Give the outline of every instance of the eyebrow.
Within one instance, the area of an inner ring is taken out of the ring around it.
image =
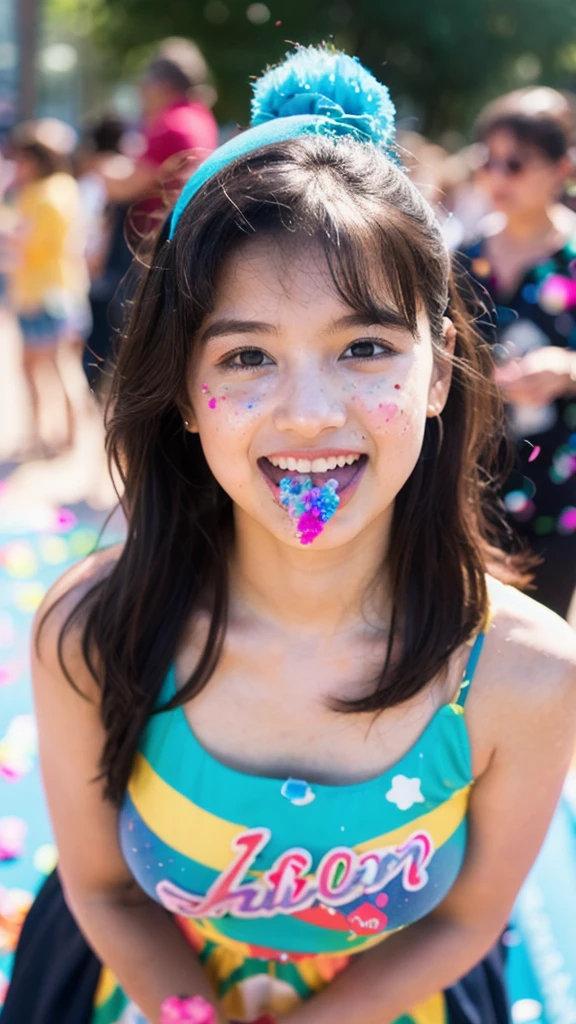
[[[356,311],[331,321],[327,328],[328,332],[344,330],[359,327],[382,326],[398,330],[404,330],[413,333],[413,329],[407,318],[397,309],[382,306],[372,312],[362,312]]]
[[[376,325],[412,332],[412,327],[404,315],[399,311],[390,307],[380,307],[374,314],[356,311],[333,320],[328,324],[325,333],[331,333],[359,327],[368,327]],[[215,338],[233,334],[278,334],[278,328],[274,325],[266,322],[231,318],[221,318],[208,326],[201,336],[200,343],[204,345]]]
[[[230,318],[222,318],[213,322],[202,334],[200,340],[201,344],[205,344],[214,338],[232,334],[278,334],[277,328],[273,325],[265,322]]]

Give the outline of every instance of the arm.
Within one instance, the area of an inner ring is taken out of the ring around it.
[[[140,160],[129,175],[119,176],[110,173],[102,172],[102,176],[109,200],[120,205],[127,205],[144,197],[156,187],[159,181],[158,168],[145,160]]]
[[[103,797],[103,783],[95,781],[104,738],[98,710],[98,690],[81,657],[78,639],[72,639],[65,656],[75,681],[88,700],[78,695],[63,675],[58,662],[56,645],[59,630],[74,600],[66,598],[51,615],[41,633],[39,655],[33,654],[33,679],[43,779],[59,853],[59,868],[68,905],[91,946],[118,978],[121,985],[153,1024],[158,1021],[162,1000],[176,994],[201,994],[216,1007],[215,997],[195,955],[168,913],[143,893],[132,878],[122,858],[117,837],[117,812]],[[53,588],[39,614],[39,620],[58,594]],[[219,1024],[225,1024],[223,1016],[217,1015]]]
[[[511,652],[519,657],[517,683],[497,703],[493,753],[488,767],[473,789],[470,807],[470,837],[465,865],[455,885],[443,903],[426,918],[397,933],[368,952],[352,958],[351,965],[320,993],[288,1015],[285,1024],[391,1024],[404,1013],[456,981],[488,952],[505,925],[517,893],[543,841],[573,753],[576,730],[576,658],[572,631],[562,622],[548,642],[552,650],[563,647],[567,658],[535,651],[527,638],[517,646],[510,636]],[[496,652],[505,665],[511,659],[505,648]],[[545,611],[545,620],[557,623],[556,617]]]
[[[527,354],[521,359],[512,361],[503,367],[498,367],[495,372],[495,380],[502,387],[506,400],[522,405],[546,405],[558,398],[563,397],[567,398],[576,395],[576,353],[568,349],[555,346],[545,346]]]

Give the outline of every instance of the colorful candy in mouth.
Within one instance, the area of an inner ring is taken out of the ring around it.
[[[333,517],[341,500],[336,492],[339,485],[337,480],[331,478],[321,487],[314,487],[310,476],[283,477],[280,483],[280,503],[287,511],[296,528],[296,532],[301,544],[306,545],[312,543],[322,532],[326,523]]]

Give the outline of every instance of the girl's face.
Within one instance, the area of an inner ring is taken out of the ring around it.
[[[394,499],[414,469],[420,453],[427,417],[436,415],[444,408],[451,374],[446,361],[436,366],[428,320],[423,313],[419,318],[418,336],[413,336],[392,304],[388,324],[368,323],[338,296],[323,257],[315,246],[265,239],[246,242],[226,262],[217,285],[214,309],[200,329],[188,377],[189,406],[183,411],[191,430],[197,430],[212,473],[234,502],[237,527],[245,516],[283,543],[299,547],[294,524],[280,502],[280,479],[300,474],[309,477],[316,488],[335,478],[341,504],[312,546],[326,550],[346,544],[379,519],[383,528],[390,522]],[[448,349],[452,346],[454,330],[449,320],[444,322]]]
[[[478,182],[487,193],[494,209],[506,214],[520,215],[524,212],[528,215],[541,208],[546,209],[559,195],[568,172],[569,165],[567,159],[552,161],[540,150],[519,141],[512,132],[497,129],[486,140],[486,155],[484,164],[478,173]]]

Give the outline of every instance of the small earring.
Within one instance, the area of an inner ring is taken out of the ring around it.
[[[187,427],[189,426],[189,421],[187,420],[182,421],[184,422],[184,426]]]

